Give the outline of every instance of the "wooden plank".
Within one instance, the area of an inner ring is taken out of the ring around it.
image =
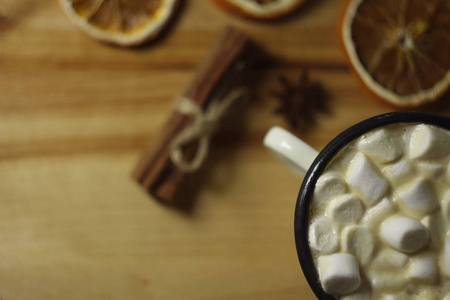
[[[313,1],[293,16],[283,21],[255,22],[228,15],[207,1],[186,1],[177,21],[165,37],[156,43],[136,49],[122,49],[101,44],[80,33],[65,17],[55,1],[5,0],[0,3],[0,244],[0,294],[7,300],[152,299],[158,300],[241,299],[315,299],[302,275],[296,255],[293,234],[293,210],[301,181],[275,159],[261,144],[264,134],[273,125],[287,126],[282,117],[273,113],[278,102],[269,95],[280,87],[276,77],[282,74],[294,81],[306,67],[313,81],[320,81],[331,95],[329,115],[319,115],[317,126],[301,137],[319,151],[338,133],[364,118],[393,110],[370,99],[346,66],[335,37],[337,16],[343,1]],[[133,181],[130,174],[141,152],[149,140],[156,136],[172,109],[172,98],[182,93],[219,33],[227,25],[232,25],[248,34],[281,61],[280,65],[261,70],[268,73],[258,92],[258,101],[245,112],[242,119],[228,122],[220,138],[215,141],[200,185],[189,187],[194,200],[190,211],[175,211],[158,204]],[[440,104],[425,109],[450,115],[450,108]]]

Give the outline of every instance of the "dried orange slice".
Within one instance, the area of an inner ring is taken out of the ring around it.
[[[132,46],[139,45],[157,36],[169,21],[175,10],[179,0],[58,0],[71,21],[89,35],[100,40],[122,46]]]
[[[219,6],[232,13],[242,16],[257,19],[274,19],[285,16],[296,10],[300,6],[307,0],[210,0]]]
[[[340,32],[344,48],[350,63],[357,75],[368,89],[381,99],[399,107],[408,107],[421,105],[438,99],[450,87],[450,0],[349,0],[345,8],[341,19]]]

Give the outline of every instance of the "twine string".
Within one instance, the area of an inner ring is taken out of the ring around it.
[[[222,118],[236,101],[244,96],[248,91],[244,88],[236,88],[230,92],[222,99],[217,98],[213,99],[204,112],[197,102],[187,97],[183,96],[176,98],[175,103],[175,109],[181,113],[193,117],[193,122],[176,136],[172,141],[170,145],[170,157],[175,166],[182,171],[188,173],[193,172],[199,169],[205,161],[209,151],[210,138],[217,128]],[[198,146],[192,160],[186,160],[184,154],[183,147],[197,140],[198,140]]]

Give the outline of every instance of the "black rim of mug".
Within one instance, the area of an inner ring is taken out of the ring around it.
[[[376,116],[365,120],[347,129],[332,140],[318,155],[304,177],[296,203],[294,224],[295,238],[297,252],[301,267],[309,285],[318,299],[323,300],[334,300],[335,298],[324,292],[320,283],[318,273],[313,260],[309,246],[308,239],[309,211],[309,205],[316,181],[336,154],[350,142],[365,133],[376,128],[397,123],[423,123],[437,126],[445,129],[450,130],[450,118],[443,116],[433,114],[416,112],[394,112]]]

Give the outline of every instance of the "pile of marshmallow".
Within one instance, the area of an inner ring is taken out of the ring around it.
[[[412,299],[411,294],[429,295],[438,299],[450,299],[450,283],[444,288],[450,273],[450,231],[450,133],[440,128],[424,124],[412,125],[403,124],[387,126],[370,132],[354,141],[337,155],[317,181],[310,210],[309,242],[319,274],[322,287],[327,293],[343,299]],[[449,293],[446,297],[445,288]]]

